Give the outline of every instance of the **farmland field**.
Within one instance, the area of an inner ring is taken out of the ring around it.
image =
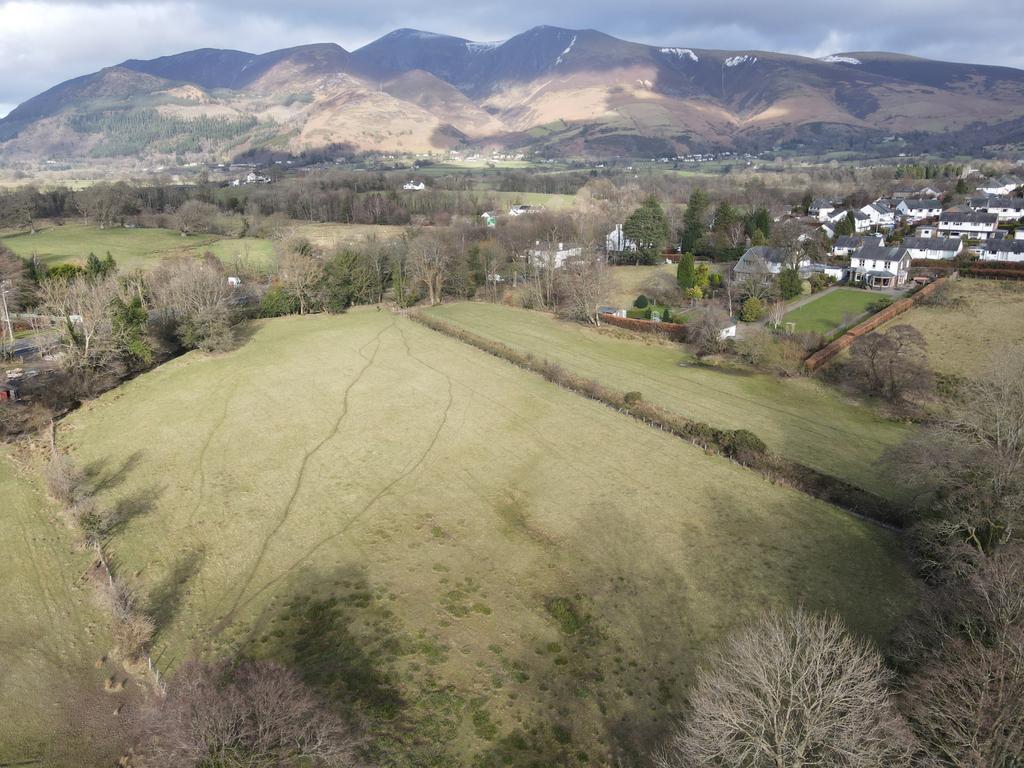
[[[484,303],[458,303],[436,307],[429,312],[482,335],[560,363],[572,371],[622,391],[639,390],[646,399],[689,418],[724,428],[744,428],[755,432],[776,452],[886,496],[900,495],[875,465],[884,449],[900,442],[906,436],[906,428],[882,419],[865,406],[846,400],[814,379],[781,380],[771,376],[740,371],[724,371],[694,364],[679,347],[615,338],[584,326],[560,322],[545,314]]]
[[[866,290],[850,288],[838,288],[786,314],[783,319],[783,323],[794,323],[798,332],[806,331],[827,334],[848,321],[865,313],[869,305],[879,300],[880,294]]]
[[[1024,344],[1024,285],[1013,281],[963,279],[951,284],[948,290],[959,303],[946,307],[918,305],[883,326],[883,331],[895,325],[909,324],[921,331],[927,343],[927,353],[931,365],[937,372],[967,376],[976,375],[984,370],[1003,347]]]
[[[0,623],[0,765],[23,765],[70,766],[112,764],[113,724],[112,711],[124,695],[103,692],[104,677],[119,674],[110,661],[98,666],[96,662],[108,652],[110,643],[105,617],[93,604],[90,590],[82,578],[91,563],[88,555],[74,550],[72,539],[29,471],[15,465],[11,448],[0,445],[0,554],[0,592],[3,596],[3,619]]]
[[[399,238],[405,230],[405,227],[394,225],[384,225],[294,222],[289,228],[288,232],[306,238],[317,247],[328,250],[340,247],[350,247],[364,244],[370,237],[375,237],[381,241],[389,241]]]
[[[266,266],[273,255],[271,243],[254,238],[232,239],[211,235],[195,235],[183,237],[175,230],[148,228],[101,228],[76,224],[67,224],[40,230],[34,234],[26,233],[3,237],[2,244],[21,257],[38,256],[43,263],[49,266],[65,262],[83,264],[91,252],[102,258],[109,252],[123,271],[152,268],[161,258],[178,255],[198,256],[209,249],[228,264],[234,262],[237,254],[257,266]]]
[[[159,626],[154,652],[170,667],[194,653],[240,652],[289,661],[339,709],[365,712],[381,765],[581,765],[649,749],[680,704],[701,653],[728,631],[771,606],[805,605],[839,612],[853,629],[882,641],[913,595],[896,540],[885,531],[560,388],[391,313],[360,309],[341,316],[290,317],[254,324],[243,347],[219,357],[188,354],[124,384],[68,416],[59,437],[80,461],[115,479],[103,485],[99,501],[133,510],[109,544]]]

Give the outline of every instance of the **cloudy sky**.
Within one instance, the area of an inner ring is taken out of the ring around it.
[[[0,0],[0,117],[18,103],[62,81],[131,58],[149,58],[201,47],[233,48],[257,53],[303,43],[336,42],[350,51],[397,27],[410,27],[486,41],[504,39],[539,24],[596,29],[634,41],[695,48],[760,49],[818,56],[844,51],[887,50],[949,60],[1024,67],[1024,47],[1018,44],[1019,15],[1010,3],[993,0],[864,0],[852,5],[795,0],[770,3],[759,0],[639,0],[628,2],[600,0],[519,0],[513,3],[490,0],[439,0],[339,0],[143,0],[136,2],[93,0]]]

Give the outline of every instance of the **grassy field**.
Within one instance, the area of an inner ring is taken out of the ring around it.
[[[234,262],[236,254],[246,256],[255,267],[267,266],[273,255],[272,244],[255,238],[229,239],[211,235],[196,235],[183,237],[176,231],[165,229],[139,228],[99,228],[75,223],[43,229],[34,234],[23,233],[4,237],[2,243],[21,258],[37,255],[43,263],[50,266],[61,263],[84,263],[90,252],[102,258],[109,252],[117,262],[120,270],[149,269],[161,258],[178,255],[197,256],[208,250],[230,263]]]
[[[842,325],[864,313],[869,305],[877,301],[880,297],[879,293],[853,288],[838,288],[786,314],[783,319],[783,323],[794,323],[797,331],[806,331],[827,334]]]
[[[83,463],[101,468],[101,501],[131,511],[109,546],[159,624],[155,651],[167,666],[198,652],[213,655],[235,650],[292,663],[341,709],[366,713],[381,765],[498,766],[611,764],[615,753],[645,752],[663,735],[703,652],[724,633],[772,606],[797,604],[839,612],[855,630],[882,640],[914,591],[891,534],[799,493],[769,484],[753,473],[390,313],[361,310],[342,316],[292,317],[258,323],[241,349],[216,358],[191,353],[123,385],[67,417],[59,437]]]
[[[293,226],[289,228],[289,232],[307,239],[318,247],[327,250],[336,248],[363,245],[369,238],[374,237],[381,241],[390,241],[401,237],[406,228],[398,225],[381,225],[295,222]]]
[[[541,205],[549,209],[562,209],[572,207],[576,201],[576,195],[529,192],[506,192],[488,190],[479,192],[488,196],[508,207],[515,204]],[[502,212],[507,213],[507,209]]]
[[[608,293],[605,299],[611,306],[629,308],[648,282],[660,274],[668,275],[674,280],[677,269],[676,265],[663,264],[652,266],[615,266],[610,268],[610,276]]]
[[[111,662],[97,663],[108,651],[110,642],[105,618],[93,604],[90,589],[81,579],[91,563],[88,555],[74,550],[71,536],[29,472],[14,463],[11,449],[0,444],[0,559],[3,563],[0,580],[4,620],[0,621],[0,765],[76,766],[110,764],[118,757],[111,737],[116,728],[113,710],[125,694],[104,693],[103,680],[110,675],[123,679],[123,675]]]
[[[900,442],[906,435],[905,427],[880,419],[869,408],[846,400],[822,384],[812,379],[781,380],[771,376],[694,365],[678,347],[616,338],[579,325],[561,322],[541,313],[482,303],[461,303],[442,306],[429,311],[475,332],[561,363],[568,369],[618,389],[641,391],[645,398],[685,416],[723,428],[747,428],[761,437],[775,451],[889,497],[899,495],[874,464],[884,449]]]
[[[1024,285],[1011,281],[963,279],[952,284],[951,295],[960,301],[960,305],[948,307],[917,306],[886,324],[882,330],[901,324],[910,324],[920,330],[928,344],[927,350],[931,366],[938,372],[970,376],[979,374],[999,355],[1001,348],[1024,344]]]

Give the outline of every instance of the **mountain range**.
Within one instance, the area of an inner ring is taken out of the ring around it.
[[[258,55],[234,50],[204,49],[148,60],[132,60],[64,82],[20,105],[0,122],[0,159],[82,158],[149,159],[167,156],[225,160],[255,149],[291,153],[340,146],[356,151],[428,152],[460,147],[529,149],[554,154],[652,156],[718,149],[751,150],[791,143],[820,150],[854,148],[894,135],[921,146],[959,149],[1024,141],[1024,71],[1013,68],[942,62],[891,53],[845,52],[818,59],[777,53],[654,46],[629,42],[596,31],[537,27],[502,42],[484,43],[409,29],[396,30],[352,52],[332,43],[306,45]]]

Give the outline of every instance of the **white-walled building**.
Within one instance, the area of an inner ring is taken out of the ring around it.
[[[419,182],[413,181],[411,180],[403,185],[403,189],[407,191],[422,191],[426,189],[425,183],[421,181]]]
[[[753,274],[758,275],[778,275],[790,261],[790,255],[786,249],[767,246],[752,246],[746,250],[733,269],[735,275],[740,276]],[[806,257],[800,259],[795,266],[799,269],[804,269],[810,266],[810,260]]]
[[[976,189],[986,195],[995,196],[1008,195],[1015,190],[1024,184],[1024,180],[1014,175],[1009,175],[994,179],[990,179]]]
[[[873,288],[895,288],[906,284],[912,259],[906,249],[898,246],[881,246],[874,244],[867,244],[854,253],[850,262],[851,282],[862,282]]]
[[[964,242],[958,238],[938,238],[906,237],[902,243],[902,247],[907,250],[912,259],[919,259],[946,260],[953,259],[964,250]]]
[[[970,239],[984,240],[990,238],[996,231],[998,223],[998,215],[977,211],[964,212],[960,211],[944,211],[940,218],[938,228],[938,232],[940,236],[956,238],[966,237]]]
[[[895,212],[884,202],[879,200],[862,207],[858,211],[868,217],[869,227],[893,227],[895,224]]]
[[[895,209],[897,214],[912,223],[918,222],[941,215],[942,210],[942,206],[940,201],[934,199],[912,198],[908,198],[899,201]]]
[[[979,258],[984,261],[1024,262],[1024,240],[996,239],[990,239],[979,248]]]
[[[814,217],[820,222],[824,222],[829,220],[829,216],[838,208],[837,204],[829,200],[823,199],[815,199],[808,210],[808,214]]]
[[[535,247],[527,251],[528,262],[533,265],[553,267],[557,269],[563,267],[568,260],[579,258],[582,254],[582,247],[578,245],[569,243],[542,243],[536,240]]]
[[[633,241],[626,237],[623,231],[623,225],[619,224],[610,232],[606,236],[605,249],[607,253],[614,253],[635,252],[638,246]]]
[[[855,251],[864,245],[871,243],[880,245],[884,245],[884,238],[881,234],[872,236],[841,236],[837,238],[831,250],[832,256],[843,258],[851,256]]]
[[[969,205],[973,210],[996,214],[1000,222],[1019,221],[1024,217],[1024,198],[992,197],[971,198]]]

